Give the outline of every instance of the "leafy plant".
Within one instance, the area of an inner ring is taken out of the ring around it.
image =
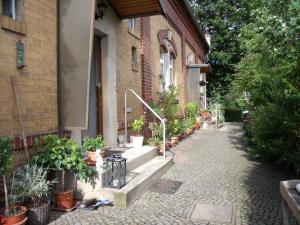
[[[185,109],[185,116],[190,119],[195,119],[196,117],[197,111],[198,113],[198,108],[197,104],[193,102],[190,102],[186,104]]]
[[[159,116],[160,115],[168,120],[166,121],[172,121],[176,118],[178,110],[178,101],[179,91],[177,87],[172,85],[168,88],[168,90],[161,93],[159,93],[160,99],[158,106],[160,110]]]
[[[32,165],[26,165],[16,170],[15,177],[15,188],[19,188],[18,189],[23,201],[26,205],[31,206],[34,208],[38,207],[43,201],[48,201],[50,194],[51,186],[57,181],[47,181],[47,169],[38,166],[34,164]]]
[[[131,123],[131,124],[133,131],[137,131],[139,136],[140,134],[140,132],[144,125],[144,116],[142,116],[138,119],[134,120],[135,121]]]
[[[100,151],[104,151],[104,143],[102,135],[98,135],[96,138],[84,137],[83,146],[82,146],[85,151],[94,151],[94,152],[98,149],[100,149]]]
[[[175,119],[175,120],[168,123],[167,128],[167,133],[171,135],[168,136],[176,136],[180,134],[180,123],[178,119]]]
[[[42,140],[36,139],[36,146],[38,153],[34,158],[34,162],[39,166],[46,168],[59,170],[63,172],[63,177],[62,182],[64,182],[64,173],[66,171],[72,172],[80,179],[88,179],[91,175],[95,173],[95,170],[86,165],[83,160],[85,151],[81,148],[71,139],[64,138],[60,138],[57,136],[50,135],[42,138],[40,139]],[[64,183],[63,184],[63,190],[64,188]]]
[[[155,140],[159,140],[159,141],[163,140],[163,128],[161,124],[154,122],[149,124],[149,129],[151,130],[152,138]]]
[[[8,137],[0,137],[0,172],[2,175],[4,192],[5,196],[5,209],[4,214],[6,215],[10,215],[13,213],[9,210],[14,209],[14,207],[10,207],[9,196],[7,186],[7,178],[11,171],[12,161],[12,151],[11,153],[12,148],[11,143],[11,139]]]

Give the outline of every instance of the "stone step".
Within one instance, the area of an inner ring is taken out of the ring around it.
[[[130,172],[137,174],[134,178],[127,183],[124,187],[119,190],[114,189],[110,189],[113,193],[114,198],[113,200],[116,207],[121,208],[126,208],[133,202],[150,188],[173,164],[173,157],[169,156],[165,159],[161,156],[156,156],[155,158],[135,169]]]
[[[125,151],[121,156],[127,159],[126,168],[127,166],[127,172],[131,171],[145,163],[149,161],[158,155],[158,147],[144,146],[140,149],[132,148]]]
[[[106,171],[99,171],[98,175],[94,177],[91,181],[79,181],[81,180],[76,181],[74,196],[77,199],[87,199],[92,198],[113,200],[112,196],[111,191],[103,190],[105,186]],[[133,179],[136,175],[136,173],[132,171],[151,160],[157,156],[158,147],[144,146],[140,149],[132,148],[125,151],[122,156],[127,159],[126,166],[127,180],[129,181]]]

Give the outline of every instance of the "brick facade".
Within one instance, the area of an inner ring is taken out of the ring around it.
[[[135,23],[135,27],[134,31],[129,28],[128,20],[121,21],[117,29],[117,63],[117,104],[118,126],[119,130],[122,130],[124,127],[124,94],[127,89],[131,88],[141,96],[142,96],[142,87],[141,50],[141,40],[140,19],[136,19]],[[128,95],[128,102],[127,100],[128,107],[132,109],[132,112],[128,113],[128,121],[131,122],[142,114],[142,105],[130,92]],[[137,57],[137,61],[136,65],[132,65],[132,47],[136,48]]]
[[[15,144],[16,148],[21,148],[20,138],[21,130],[17,111],[16,102],[11,82],[11,76],[15,76],[16,84],[18,90],[21,108],[21,112],[24,120],[25,132],[28,136],[29,145],[32,142],[30,137],[40,134],[57,131],[57,35],[57,9],[56,0],[49,1],[45,0],[38,1],[34,0],[19,1],[21,5],[18,5],[17,20],[15,21],[5,16],[1,16],[0,39],[0,132],[0,136],[16,136]],[[18,69],[16,66],[16,43],[21,40],[24,44],[25,51],[24,55],[26,68]],[[10,25],[6,25],[6,21],[10,21]]]

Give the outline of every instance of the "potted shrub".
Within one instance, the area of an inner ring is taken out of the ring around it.
[[[170,123],[171,127],[170,134],[171,132],[171,145],[174,146],[178,143],[179,139],[180,129],[180,124],[178,119],[176,119]]]
[[[140,132],[144,125],[144,116],[142,116],[138,119],[134,120],[135,121],[131,123],[131,128],[132,126],[133,131],[137,132],[138,135],[136,136],[132,136],[132,141],[133,147],[138,148],[142,148],[144,138],[141,134],[140,136]]]
[[[78,146],[72,139],[62,138],[55,136],[50,135],[45,137],[40,141],[37,138],[36,145],[38,149],[38,154],[34,158],[35,163],[39,166],[46,168],[54,168],[60,173],[61,177],[61,185],[60,190],[54,193],[55,205],[56,208],[63,210],[69,209],[73,207],[73,191],[72,187],[66,188],[65,185],[65,173],[69,172],[74,174],[76,178],[82,179],[86,179],[95,173],[95,170],[91,168],[84,163],[83,158],[85,153],[83,149]]]
[[[27,206],[28,212],[28,223],[31,225],[36,225],[45,224],[48,222],[50,214],[50,193],[51,187],[56,181],[47,181],[47,170],[34,164],[32,165],[26,165],[18,169],[15,174],[16,183],[18,187],[21,191],[21,195],[23,199],[23,204]]]
[[[160,139],[153,137],[152,137],[148,139],[147,142],[149,145],[150,146],[154,146],[152,147],[157,146],[160,144]]]
[[[27,220],[26,215],[27,210],[26,207],[18,205],[19,196],[16,190],[13,186],[14,182],[14,177],[13,175],[11,191],[9,195],[8,190],[8,184],[7,180],[11,172],[11,168],[12,164],[11,163],[12,155],[11,150],[12,148],[11,143],[11,139],[7,137],[0,137],[0,174],[2,175],[4,191],[5,204],[5,208],[0,209],[0,224],[5,225],[11,225],[19,223],[22,224]]]
[[[87,152],[88,160],[88,161],[96,163],[96,150],[100,149],[100,154],[103,159],[105,156],[104,143],[102,135],[99,135],[95,138],[85,137],[83,143],[83,149]]]

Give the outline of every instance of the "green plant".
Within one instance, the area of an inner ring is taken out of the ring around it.
[[[152,137],[148,139],[147,142],[150,146],[156,146],[160,144],[161,140],[158,138],[156,138]]]
[[[186,104],[185,109],[185,116],[190,119],[195,119],[198,111],[198,107],[196,103],[192,102],[190,102]]]
[[[168,123],[167,128],[167,132],[169,135],[170,136],[176,136],[180,134],[180,123],[178,119],[175,119],[175,120]]]
[[[15,209],[13,208],[15,207],[10,207],[9,196],[7,186],[7,178],[9,175],[11,171],[12,161],[12,151],[11,153],[12,148],[11,143],[11,139],[8,137],[1,137],[0,140],[0,172],[2,175],[4,192],[5,196],[5,209],[4,214],[6,215],[10,215],[14,213],[11,210]]]
[[[85,151],[94,151],[94,152],[98,149],[100,149],[100,151],[104,151],[104,143],[102,135],[97,135],[97,137],[96,138],[84,137],[83,146],[82,146]]]
[[[192,128],[194,125],[194,119],[192,118],[185,118],[182,122],[182,129],[185,130],[189,128]]]
[[[15,175],[15,179],[16,181],[14,186],[18,189],[23,202],[27,205],[35,208],[39,206],[43,201],[48,201],[50,194],[51,186],[57,181],[47,181],[47,169],[38,166],[34,164],[30,165],[26,165],[16,170]]]
[[[158,140],[159,141],[163,140],[163,129],[162,125],[155,122],[151,123],[150,122],[148,127],[151,131],[152,137],[154,140]]]
[[[59,138],[58,136],[54,136],[50,135],[42,138],[40,139],[42,140],[36,139],[36,147],[38,151],[37,155],[34,158],[34,162],[39,166],[46,168],[54,169],[62,171],[62,177],[63,175],[62,182],[64,181],[64,175],[65,171],[73,172],[79,179],[87,179],[96,172],[95,170],[89,167],[85,164],[83,160],[85,151],[76,144],[72,139],[64,138]],[[64,190],[64,182],[62,188]]]
[[[138,119],[134,120],[135,121],[131,123],[131,124],[133,131],[137,131],[139,136],[140,134],[140,132],[142,128],[144,125],[144,116],[142,116]]]
[[[160,110],[159,116],[160,115],[168,120],[166,121],[172,121],[176,118],[178,110],[178,100],[179,92],[178,88],[172,85],[168,88],[168,90],[161,93],[159,93],[160,99],[158,106],[158,107]]]

